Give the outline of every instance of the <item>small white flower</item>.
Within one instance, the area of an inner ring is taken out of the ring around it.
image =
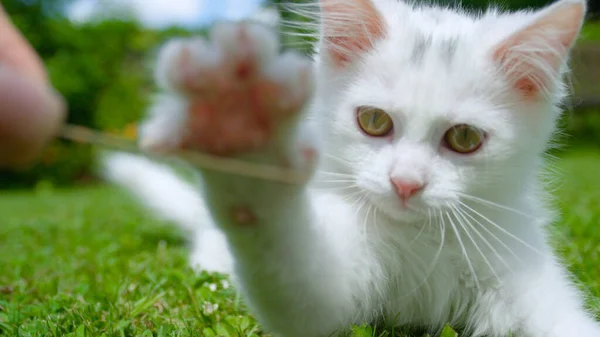
[[[204,302],[204,304],[202,306],[203,310],[203,314],[207,316],[212,315],[217,309],[218,311],[218,304],[214,303]]]
[[[223,289],[228,289],[230,286],[229,282],[226,280],[221,280],[221,285]]]
[[[213,292],[215,292],[217,289],[217,285],[213,283],[212,283],[208,285],[208,288]]]

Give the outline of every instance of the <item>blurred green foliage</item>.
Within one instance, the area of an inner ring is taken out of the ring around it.
[[[190,35],[202,32],[173,28],[160,31],[146,29],[125,15],[121,15],[119,20],[107,20],[78,25],[71,22],[62,15],[62,8],[72,0],[3,0],[2,4],[17,26],[42,57],[47,67],[52,82],[67,100],[70,112],[68,122],[106,131],[120,133],[127,132],[131,133],[132,127],[142,116],[153,88],[150,67],[155,49],[170,37]],[[57,140],[51,144],[36,166],[21,172],[0,172],[0,188],[31,186],[41,181],[56,184],[65,184],[90,180],[94,156],[92,148],[87,145]],[[547,4],[550,0],[506,0],[499,3],[504,8],[538,7]],[[588,40],[600,40],[600,24],[587,26],[583,37]],[[474,8],[488,7],[488,1],[482,0],[461,1],[463,6]],[[304,38],[292,38],[288,37],[286,44],[297,48],[309,46]],[[279,6],[284,20],[295,21],[303,19],[285,10],[285,6]],[[457,4],[457,0],[419,0]],[[272,0],[278,6],[289,0]],[[592,0],[589,7],[593,7],[599,0]]]
[[[562,130],[563,136],[560,140],[562,144],[567,144],[570,146],[600,148],[600,108],[584,108],[586,109],[572,110],[568,110],[564,115],[562,122]]]
[[[586,41],[595,42],[600,41],[600,21],[588,21],[586,25],[583,28],[581,36],[581,41]],[[596,1],[600,2],[600,0]]]
[[[47,67],[50,78],[55,87],[67,100],[69,107],[68,122],[110,132],[123,132],[128,125],[134,123],[142,117],[149,96],[153,90],[149,63],[156,48],[166,39],[172,36],[190,35],[194,32],[176,28],[159,31],[145,29],[133,20],[102,21],[79,25],[73,23],[61,15],[61,7],[69,0],[4,0],[3,5],[15,24],[23,33],[43,59]],[[51,144],[36,166],[21,172],[0,172],[0,187],[29,186],[41,180],[61,184],[89,179],[94,157],[92,147],[58,140]]]

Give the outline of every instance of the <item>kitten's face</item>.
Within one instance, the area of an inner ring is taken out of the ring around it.
[[[522,146],[531,143],[530,135],[524,132],[517,112],[499,107],[500,103],[472,93],[470,86],[459,83],[452,85],[439,74],[435,77],[423,77],[419,80],[398,78],[385,80],[386,72],[372,69],[349,89],[342,102],[335,110],[336,117],[334,129],[339,136],[336,153],[347,165],[344,169],[354,176],[357,185],[373,204],[392,217],[405,220],[407,214],[426,216],[441,209],[455,206],[464,194],[489,199],[483,193],[499,183],[513,183],[506,180],[531,164],[543,145],[538,141],[529,148]],[[368,133],[382,124],[386,129],[393,125],[388,133],[374,136]],[[400,190],[410,184],[420,187],[413,193]],[[423,72],[423,68],[404,69],[403,74]],[[520,156],[525,151],[532,156]],[[380,111],[365,107],[377,107]]]
[[[417,221],[460,206],[461,202],[475,198],[493,201],[505,200],[524,187],[536,172],[540,157],[553,130],[557,112],[554,101],[562,98],[559,77],[539,88],[550,92],[535,98],[525,97],[513,83],[499,72],[494,56],[495,48],[508,36],[507,23],[513,23],[513,31],[523,26],[523,16],[475,20],[453,13],[434,10],[410,10],[403,4],[390,2],[383,12],[396,14],[383,18],[388,31],[360,61],[346,67],[335,99],[326,99],[333,134],[332,141],[337,169],[351,175],[357,186],[370,203],[391,217],[403,221]]]

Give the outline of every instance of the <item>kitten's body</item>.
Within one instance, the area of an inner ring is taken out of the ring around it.
[[[206,212],[200,198],[176,179],[163,186],[156,183],[162,179],[175,179],[152,164],[133,157],[113,157],[108,166],[110,178],[125,184],[170,218],[196,228],[196,249],[191,262],[198,267],[233,274],[250,306],[266,328],[283,336],[326,336],[354,324],[382,321],[387,324],[421,326],[435,332],[448,322],[474,336],[505,337],[511,332],[524,337],[600,336],[600,328],[584,310],[582,299],[548,245],[546,227],[552,220],[552,212],[543,204],[544,192],[538,177],[543,164],[542,155],[551,136],[564,92],[561,80],[568,52],[581,26],[583,4],[567,1],[538,13],[490,14],[477,18],[446,10],[428,8],[416,9],[392,0],[379,0],[375,6],[368,0],[337,1],[323,0],[324,16],[320,53],[316,63],[316,90],[310,112],[312,119],[302,125],[299,139],[286,123],[261,151],[251,152],[250,159],[273,163],[283,158],[299,167],[305,167],[304,149],[316,149],[320,159],[312,180],[306,186],[291,186],[206,171],[202,191],[211,216],[195,217]],[[210,106],[209,95],[176,76],[197,68],[211,75],[208,66],[228,74],[231,64],[215,64],[208,48],[189,45],[189,50],[204,50],[193,55],[191,66],[176,55],[187,47],[174,44],[159,62],[159,76],[167,95],[155,107],[155,116],[143,128],[142,145],[152,148],[176,147],[184,141],[188,113],[196,100],[207,103],[214,115],[222,102]],[[458,123],[474,124],[488,133],[482,149],[470,156],[458,155],[439,145],[445,130]],[[370,138],[357,128],[355,108],[367,105],[384,109],[394,121],[394,133],[388,138]],[[266,79],[276,79],[291,92],[302,93],[308,83],[296,80],[302,63],[292,58],[283,63],[267,62],[270,56],[263,53],[256,57]],[[244,52],[244,43],[230,26],[221,26],[212,39],[235,56]],[[389,181],[398,177],[427,185],[407,202],[403,208]],[[271,37],[258,28],[239,26],[256,46],[272,46]],[[157,194],[173,196],[173,201],[152,202]],[[218,95],[238,87],[228,86],[211,89]],[[218,152],[211,142],[199,144],[208,152]],[[224,135],[226,145],[245,147]],[[185,220],[171,213],[187,214]],[[162,108],[170,106],[177,114]]]

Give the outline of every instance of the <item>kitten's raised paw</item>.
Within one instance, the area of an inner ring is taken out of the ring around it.
[[[300,112],[311,96],[313,86],[310,60],[292,52],[279,54],[279,42],[275,32],[262,25],[248,22],[219,24],[212,30],[210,42],[199,38],[173,41],[163,48],[157,66],[157,82],[167,93],[177,97],[181,103],[173,109],[186,110],[183,114],[168,110],[168,106],[155,105],[153,116],[146,123],[147,132],[141,134],[140,145],[147,150],[169,151],[181,148],[221,155],[232,155],[257,149],[267,144],[271,140],[282,123]],[[161,129],[160,124],[166,127]]]

